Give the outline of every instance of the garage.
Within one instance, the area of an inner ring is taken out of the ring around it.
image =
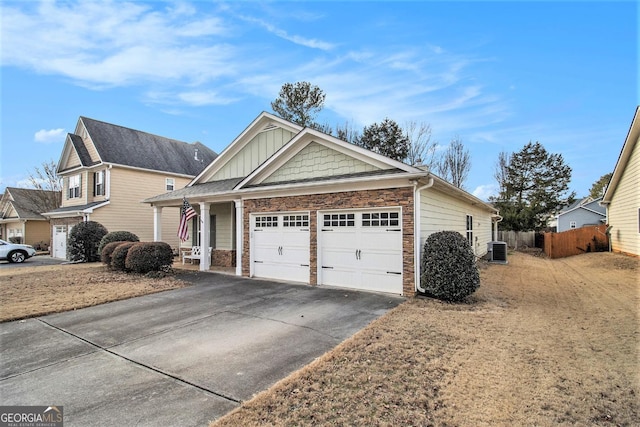
[[[251,260],[252,276],[257,277],[298,282],[309,283],[310,279],[310,229],[308,212],[296,212],[292,213],[251,214],[251,229],[252,249]]]
[[[399,207],[381,210],[320,212],[318,218],[320,227],[319,240],[319,284],[401,294],[403,293],[402,274],[403,269],[402,232],[401,211]]]
[[[62,225],[54,227],[53,235],[52,252],[52,257],[55,258],[66,259],[66,245],[67,239],[66,226]]]

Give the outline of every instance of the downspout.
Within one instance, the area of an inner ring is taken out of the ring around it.
[[[503,219],[503,217],[498,214],[495,214],[495,215],[491,217],[496,220],[493,223],[495,224],[493,232],[493,241],[498,241],[498,223],[502,221]]]
[[[421,263],[420,256],[420,232],[421,228],[420,219],[420,206],[421,200],[420,194],[422,190],[432,187],[434,183],[433,177],[430,177],[428,183],[418,188],[418,180],[414,181],[414,274],[415,290],[424,293],[426,292],[420,285],[420,267]]]

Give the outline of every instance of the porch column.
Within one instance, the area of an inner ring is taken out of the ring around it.
[[[200,202],[200,236],[201,248],[200,271],[209,271],[211,260],[209,249],[212,246],[210,240],[210,203]]]
[[[162,241],[162,207],[155,206],[153,207],[154,211],[154,241],[157,242]]]
[[[236,276],[242,276],[242,264],[243,242],[243,204],[241,199],[239,200],[234,200],[235,207],[236,229]]]

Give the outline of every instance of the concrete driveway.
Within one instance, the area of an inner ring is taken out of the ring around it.
[[[396,296],[239,278],[218,273],[187,273],[180,277],[195,284],[191,287],[44,317],[0,324],[0,400],[3,405],[63,405],[65,426],[95,426],[99,425],[150,426],[167,425],[204,426],[334,347],[403,300]]]

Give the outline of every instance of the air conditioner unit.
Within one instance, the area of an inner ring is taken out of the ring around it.
[[[507,242],[493,241],[488,243],[488,253],[490,262],[496,262],[507,263]]]

